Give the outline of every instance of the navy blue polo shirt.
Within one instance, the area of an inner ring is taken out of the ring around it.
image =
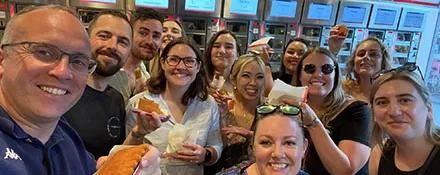
[[[43,175],[47,174],[54,175],[89,175],[95,172],[96,164],[93,156],[88,152],[86,150],[82,141],[78,135],[67,123],[63,118],[59,121],[53,133],[50,137],[46,144],[44,144],[37,139],[24,132],[10,117],[2,107],[0,107],[0,174],[15,175],[29,175],[27,174]]]

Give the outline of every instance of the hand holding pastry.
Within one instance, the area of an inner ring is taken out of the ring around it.
[[[344,25],[335,25],[330,31],[330,35],[328,41],[329,46],[329,50],[334,54],[337,55],[337,54],[340,50],[348,34],[348,28]]]
[[[138,105],[136,109],[132,109],[132,112],[137,114],[137,118],[135,127],[132,130],[132,135],[139,137],[149,133],[155,130],[161,126],[161,122],[165,122],[169,120],[169,116],[165,115],[161,110],[159,106],[159,105],[152,101],[147,99],[139,99]]]
[[[144,155],[149,149],[147,144],[141,144],[143,145],[134,146],[129,148],[125,148],[120,150],[109,156],[95,174],[99,175],[132,175],[135,169],[141,160]]]

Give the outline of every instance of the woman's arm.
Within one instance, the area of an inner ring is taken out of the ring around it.
[[[353,141],[349,140],[345,140],[341,141],[339,145],[336,145],[330,137],[320,121],[316,126],[308,128],[309,133],[312,141],[318,154],[320,159],[324,166],[330,174],[336,174],[340,175],[349,174],[353,174],[360,170],[367,161],[369,156],[370,148],[363,144]]]
[[[340,109],[345,111],[337,117],[344,117],[348,120],[338,120],[345,123],[339,126],[338,133],[341,140],[337,146],[327,132],[323,124],[319,122],[313,127],[308,128],[311,138],[320,159],[327,171],[333,174],[353,174],[360,170],[365,165],[368,160],[371,148],[368,145],[368,135],[370,115],[369,108],[366,104],[359,105],[350,105],[346,108]],[[351,116],[342,116],[347,114]]]

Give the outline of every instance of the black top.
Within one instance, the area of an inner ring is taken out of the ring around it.
[[[122,144],[125,138],[125,109],[123,97],[117,90],[109,86],[102,92],[94,89],[88,86],[87,85],[84,93],[80,99],[64,116],[69,123],[79,134],[83,140],[88,151],[92,153],[97,160],[101,156],[107,155],[112,147],[118,144]]]
[[[338,145],[340,141],[345,140],[349,140],[361,143],[365,145],[369,146],[369,128],[371,117],[371,111],[367,104],[360,101],[356,101],[348,106],[335,118],[329,123],[329,128],[327,128],[330,136],[335,144]],[[305,171],[313,175],[325,175],[330,173],[325,169],[314,147],[313,142],[311,142],[306,156],[305,165]],[[355,175],[368,175],[367,163]]]
[[[277,72],[273,74],[273,79],[276,80],[274,79],[279,79],[283,81],[283,82],[287,84],[291,84],[292,78],[293,76],[290,74],[279,72]]]
[[[395,146],[390,146],[392,147],[384,148],[384,150],[380,160],[378,170],[378,175],[436,175],[440,174],[440,151],[436,151],[435,155],[431,155],[435,149],[435,148],[439,149],[439,146],[434,147],[434,148],[431,152],[429,157],[427,158],[428,160],[430,156],[434,156],[431,161],[425,161],[424,165],[417,169],[412,171],[402,171],[398,169],[395,165]],[[423,171],[425,172],[420,172]]]

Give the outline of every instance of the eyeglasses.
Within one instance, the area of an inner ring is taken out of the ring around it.
[[[325,64],[321,66],[321,72],[326,75],[331,74],[334,70],[337,67],[334,65],[329,64]],[[313,74],[316,70],[316,65],[312,64],[306,64],[303,68],[304,72],[306,72],[308,74]]]
[[[278,108],[284,115],[296,115],[300,114],[301,111],[299,107],[295,106],[287,105],[276,105],[268,104],[265,104],[261,105],[256,108],[257,112],[257,114],[264,115],[268,115],[275,112]]]
[[[419,74],[423,81],[424,81],[424,78],[422,73],[419,67],[420,66],[417,66],[415,62],[406,62],[405,64],[396,68],[391,69],[382,71],[377,73],[373,75],[372,80],[375,80],[381,76],[387,73],[394,72],[401,72],[403,71],[412,72],[416,70],[418,70]]]
[[[177,66],[182,60],[184,64],[187,68],[192,68],[196,66],[199,61],[198,62],[197,58],[191,57],[184,57],[184,58],[173,55],[170,55],[165,58],[166,63],[171,66]]]
[[[85,74],[93,72],[96,67],[96,61],[92,59],[87,55],[80,53],[68,53],[60,49],[56,46],[51,44],[41,42],[37,42],[23,41],[25,42],[13,43],[5,44],[1,45],[1,48],[17,46],[25,46],[26,51],[34,56],[38,60],[45,63],[55,64],[59,62],[65,54],[69,59],[69,64],[71,69],[79,73],[83,73]]]

